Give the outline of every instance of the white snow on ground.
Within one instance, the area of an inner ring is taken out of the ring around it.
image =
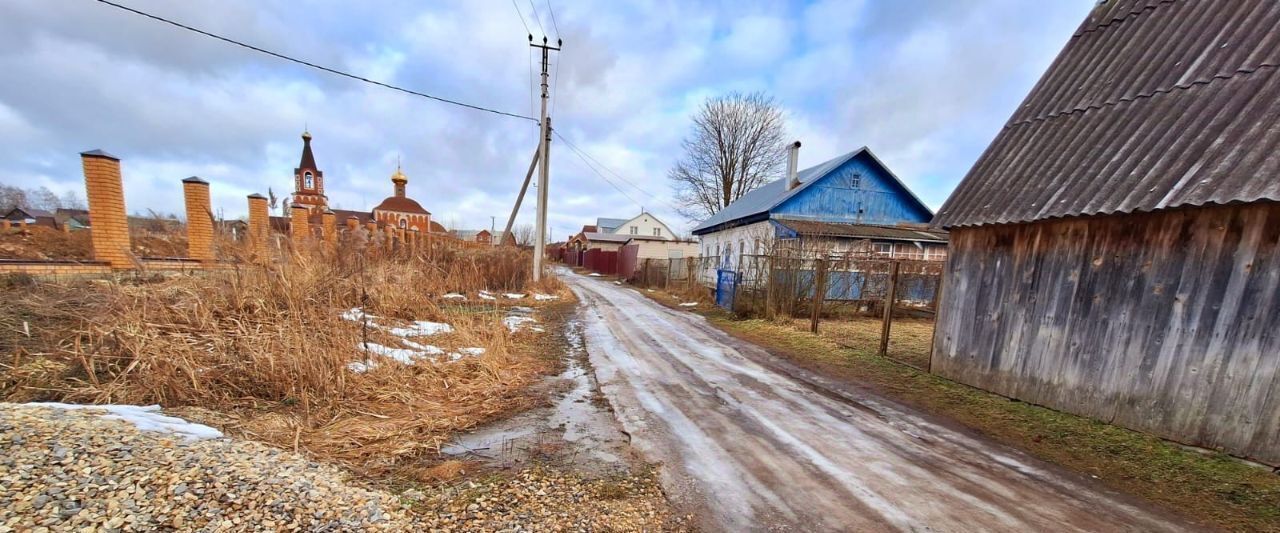
[[[417,360],[428,359],[433,355],[421,350],[388,347],[380,344],[370,342],[364,344],[363,349],[371,353],[390,358],[404,364],[410,365],[414,364]],[[356,348],[362,348],[358,344]]]
[[[447,293],[442,296],[442,298],[447,299],[466,300],[466,296],[462,294],[456,293]]]
[[[699,304],[696,302],[684,302],[679,304],[682,307],[695,307]]]
[[[345,320],[359,322],[363,321],[370,322],[375,316],[366,314],[361,308],[353,308],[343,312],[340,316]]]
[[[595,272],[588,274],[590,277],[602,277],[602,275],[598,273],[593,273]]]
[[[559,299],[559,296],[555,295],[549,295],[545,294],[535,293],[534,297],[536,301],[545,301]]]
[[[351,372],[358,373],[364,373],[378,367],[377,363],[371,360],[367,360],[362,362],[352,362],[347,365],[347,367]]]
[[[450,324],[426,321],[415,321],[411,326],[400,328],[392,328],[387,331],[393,335],[401,337],[433,336],[432,335],[452,333],[454,329]]]
[[[504,325],[508,328],[510,332],[514,333],[521,329],[524,326],[533,324],[537,322],[534,318],[526,316],[508,316],[503,319]]]
[[[487,291],[479,291],[478,295],[481,299],[486,300],[496,300],[497,298]]]
[[[505,293],[504,296],[509,299],[522,299],[526,296],[525,294],[513,293]]]
[[[485,348],[479,347],[464,347],[466,348],[461,348],[456,352],[450,352],[449,357],[450,361],[457,361],[465,357],[477,357],[482,355],[486,352]]]
[[[156,405],[145,406],[127,405],[86,405],[51,402],[33,402],[22,405],[73,410],[80,409],[98,409],[109,411],[101,418],[126,421],[135,425],[139,430],[174,434],[182,437],[188,441],[219,438],[223,436],[221,432],[209,426],[190,422],[180,418],[167,416],[160,413],[160,406]]]
[[[428,356],[435,356],[444,354],[444,350],[434,345],[426,345],[407,340],[401,340],[402,344],[414,350],[416,350]]]

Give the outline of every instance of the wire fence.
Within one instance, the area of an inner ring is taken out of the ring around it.
[[[771,255],[743,255],[728,269],[719,258],[642,259],[628,278],[636,285],[652,288],[704,291],[739,316],[791,322],[830,339],[843,346],[863,353],[878,354],[924,370],[928,369],[937,304],[941,291],[942,261],[890,259],[869,254],[844,254],[819,257],[785,254]],[[725,270],[732,271],[735,281],[730,288],[717,282]]]

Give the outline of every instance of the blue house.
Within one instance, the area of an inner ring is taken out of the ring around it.
[[[868,148],[864,147],[754,189],[695,227],[692,232],[700,240],[703,257],[718,257],[718,268],[737,269],[745,255],[768,255],[783,250],[810,255],[864,255],[904,259],[943,260],[946,256],[947,232],[927,229],[933,214]],[[799,143],[792,151],[793,160]]]

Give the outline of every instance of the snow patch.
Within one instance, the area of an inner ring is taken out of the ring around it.
[[[371,360],[367,360],[362,362],[352,362],[347,365],[347,367],[351,372],[360,374],[371,370],[377,367],[377,363]]]
[[[515,333],[523,327],[537,322],[534,318],[526,316],[508,316],[503,319],[503,324],[508,328],[511,333]]]
[[[406,365],[412,365],[418,360],[430,358],[433,354],[420,350],[388,347],[377,343],[365,343],[362,348],[369,353],[383,356],[389,358]],[[358,343],[357,348],[361,347]]]
[[[509,299],[522,299],[526,296],[525,294],[513,293],[505,293],[504,296]]]
[[[400,337],[409,337],[428,336],[451,333],[454,331],[451,324],[426,321],[415,321],[411,326],[400,328],[392,328],[387,331],[393,335]]]
[[[466,300],[466,296],[462,294],[456,293],[447,293],[442,296],[443,299],[458,300]]]
[[[450,361],[457,361],[465,357],[477,357],[482,355],[486,352],[485,348],[479,347],[464,347],[466,348],[461,348],[456,352],[450,352],[449,357]]]
[[[21,405],[56,408],[69,410],[90,409],[106,410],[108,414],[101,415],[102,419],[121,420],[131,423],[140,430],[178,435],[189,441],[221,438],[224,434],[213,428],[205,425],[189,422],[181,418],[168,416],[161,414],[159,405],[140,406],[134,405],[86,405],[51,402],[35,402]]]
[[[487,291],[479,291],[478,295],[481,299],[486,300],[496,300],[497,298],[492,294]]]
[[[598,273],[593,273],[595,272],[588,274],[590,277],[602,277],[602,275]]]
[[[684,307],[695,307],[699,304],[696,302],[685,302],[683,303],[679,303],[679,306]]]
[[[373,315],[366,314],[361,308],[356,307],[341,313],[341,317],[345,320],[356,322],[362,322],[371,323],[373,318],[377,318]]]
[[[556,295],[549,295],[545,294],[535,293],[534,297],[536,301],[542,301],[555,300],[560,298]]]

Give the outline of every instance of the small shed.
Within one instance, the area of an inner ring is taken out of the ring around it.
[[[933,226],[950,231],[950,247],[931,363],[934,373],[1011,397],[1272,464],[1280,464],[1280,155],[1280,1],[1247,0],[1209,4],[1183,0],[1117,0],[1097,5],[939,212]]]
[[[16,225],[20,222],[24,222],[30,226],[42,226],[54,229],[58,229],[60,227],[57,222],[54,214],[44,210],[29,208],[15,207],[5,214],[3,218],[10,221]]]

